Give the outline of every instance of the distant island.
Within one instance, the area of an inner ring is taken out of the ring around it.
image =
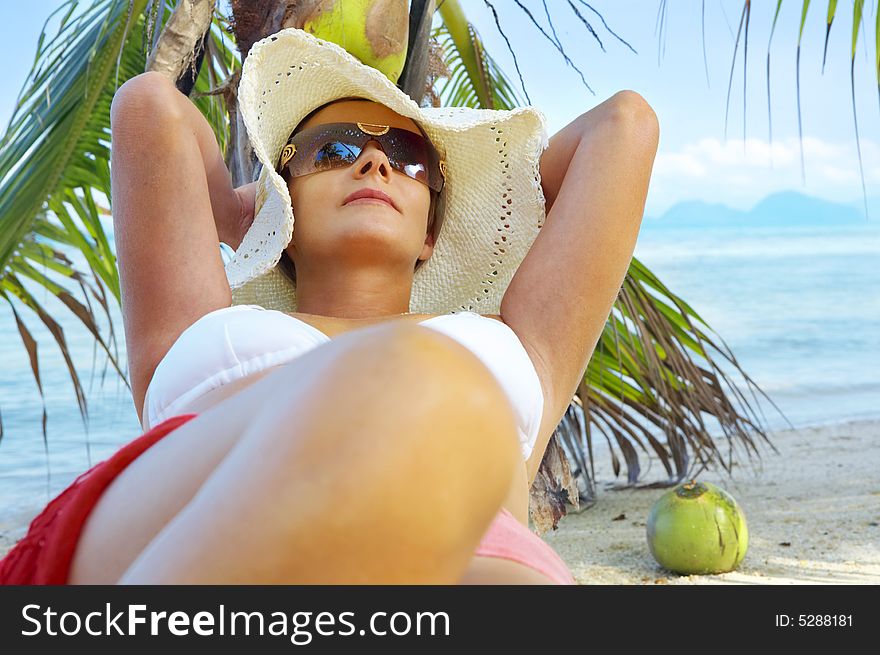
[[[678,202],[659,217],[644,217],[643,226],[663,227],[710,226],[715,227],[745,225],[752,227],[763,225],[772,226],[825,226],[849,224],[871,224],[880,226],[880,197],[869,197],[868,204],[870,214],[866,221],[863,200],[851,203],[839,203],[810,196],[794,191],[783,191],[766,196],[750,210],[735,209],[720,203],[713,203],[697,200]]]

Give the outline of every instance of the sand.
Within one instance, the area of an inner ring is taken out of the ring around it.
[[[749,548],[737,571],[719,575],[681,576],[665,571],[653,560],[646,542],[646,520],[652,504],[664,491],[655,489],[610,489],[613,479],[606,452],[597,456],[597,504],[581,512],[564,516],[556,531],[545,534],[544,539],[562,556],[579,584],[880,584],[880,421],[863,421],[771,433],[770,437],[780,454],[764,449],[759,467],[735,467],[731,478],[724,472],[703,473],[698,479],[718,484],[734,496],[745,512],[750,533]],[[656,481],[664,470],[657,461],[652,462],[652,474],[643,481]]]
[[[737,571],[714,576],[680,576],[663,571],[652,559],[646,543],[646,519],[651,506],[663,489],[616,489],[606,452],[597,452],[597,504],[578,513],[570,513],[560,521],[558,530],[543,535],[570,567],[579,584],[880,584],[880,421],[863,421],[775,432],[770,436],[780,455],[765,448],[760,467],[735,467],[732,479],[723,472],[703,473],[698,479],[719,484],[735,497],[745,512],[750,532],[749,550]],[[26,531],[26,524],[0,533],[0,556]],[[663,469],[655,460],[644,481],[655,481]]]

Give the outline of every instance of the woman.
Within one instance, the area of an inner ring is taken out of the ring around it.
[[[56,578],[69,583],[572,583],[571,575],[553,551],[528,529],[528,491],[549,440],[584,372],[632,256],[658,138],[657,118],[637,93],[621,92],[566,126],[543,148],[542,121],[527,123],[537,112],[421,111],[385,79],[340,49],[291,28],[255,44],[246,58],[240,89],[241,112],[264,172],[258,182],[235,190],[210,127],[193,105],[160,75],[145,73],[119,88],[112,107],[113,204],[128,354],[135,406],[147,432],[75,482],[34,521],[28,535],[0,564],[0,581],[25,583]],[[295,312],[283,313],[245,302],[262,284],[265,292],[282,249],[295,269]],[[525,238],[537,198],[547,221]],[[498,313],[475,313],[483,298],[504,298]],[[480,176],[496,147],[502,175]],[[226,268],[217,253],[220,240],[237,248]],[[491,262],[467,241],[496,243]],[[300,76],[288,91],[272,90],[292,74]],[[531,175],[538,196],[519,181]],[[420,306],[448,311],[410,313]]]

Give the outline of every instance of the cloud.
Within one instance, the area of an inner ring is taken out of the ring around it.
[[[748,209],[768,194],[787,189],[839,202],[861,202],[862,184],[855,141],[833,142],[809,135],[802,140],[806,185],[801,178],[801,144],[796,137],[776,140],[771,145],[767,140],[756,138],[722,140],[714,137],[705,137],[686,144],[675,150],[666,150],[661,146],[655,161],[646,210],[647,215],[657,216],[678,201],[695,199],[721,203],[740,209]],[[876,189],[880,183],[880,142],[863,138],[860,142],[866,187]]]

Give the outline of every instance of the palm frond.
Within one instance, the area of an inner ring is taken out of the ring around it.
[[[101,219],[109,213],[95,198],[110,197],[109,152],[109,107],[117,81],[143,71],[144,60],[139,37],[146,0],[98,0],[82,11],[78,0],[69,0],[52,15],[64,11],[55,36],[48,40],[44,25],[33,63],[0,146],[0,293],[12,305],[19,331],[30,359],[35,381],[42,396],[37,357],[38,345],[15,306],[29,310],[48,328],[67,364],[84,422],[88,405],[60,323],[37,300],[30,288],[41,288],[56,296],[93,336],[123,379],[105,289],[118,301],[120,292],[114,254]],[[106,337],[99,328],[99,310],[111,326]],[[85,264],[75,264],[62,250],[79,254]],[[83,270],[91,274],[91,283]]]
[[[545,39],[549,41],[557,50],[567,65],[576,71],[585,87],[592,93],[594,92],[587,82],[583,73],[577,65],[570,58],[559,40],[552,22],[552,18],[548,10],[546,13],[553,37],[550,36],[538,22],[531,13],[529,9],[518,0],[513,0],[520,10],[524,12],[534,26],[535,26]],[[484,0],[484,3],[491,8],[496,20],[496,24],[499,28],[497,13],[494,8],[488,0]]]
[[[837,0],[829,0],[826,18],[826,28],[825,39],[823,49],[822,72],[824,75],[824,70],[827,56],[827,52],[830,32],[836,12]]]
[[[798,122],[798,128],[800,148],[800,158],[802,178],[802,182],[805,183],[805,169],[803,149],[802,115],[800,97],[800,65],[801,43],[807,14],[810,4],[810,0],[804,0],[802,8],[796,51],[796,98]]]
[[[0,291],[12,308],[41,398],[42,390],[38,357],[39,345],[26,324],[26,313],[34,315],[46,326],[65,359],[83,420],[87,419],[87,402],[59,320],[37,301],[33,291],[40,288],[54,295],[94,338],[115,371],[128,384],[120,361],[110,304],[121,300],[114,249],[108,236],[110,185],[110,104],[117,88],[125,81],[145,71],[148,46],[171,12],[165,0],[155,0],[147,12],[147,0],[98,0],[83,9],[79,0],[69,0],[50,17],[63,12],[57,31],[51,39],[43,27],[32,68],[22,88],[12,119],[0,143]],[[223,98],[212,93],[221,75],[238,65],[236,52],[229,45],[223,17],[218,14],[211,31],[209,65],[202,68],[195,85],[194,102],[213,126],[219,143],[226,147],[228,117]],[[45,439],[45,402],[43,427]]]
[[[612,30],[601,13],[584,0],[578,0],[579,3],[588,9],[598,17],[607,31],[630,50],[634,54],[638,54],[636,50],[625,40]],[[585,26],[594,38],[598,41],[604,53],[605,50],[597,33],[589,23],[580,13],[573,4],[571,0],[567,0],[570,7]]]
[[[705,41],[705,0],[702,0],[701,5],[701,38],[703,59],[705,75],[706,75],[707,87],[710,87],[710,80],[709,75]],[[779,0],[779,1],[781,5],[781,0]]]
[[[880,102],[880,6],[875,7],[875,61],[876,77],[878,93],[878,102]]]
[[[462,106],[492,109],[510,109],[523,104],[510,82],[493,59],[486,52],[478,35],[471,25],[467,26],[464,48],[460,47],[460,41],[454,38],[444,23],[432,31],[432,36],[443,49],[444,61],[450,72],[449,78],[441,85],[438,94],[444,106]]]
[[[734,70],[736,59],[736,55],[738,48],[744,22],[747,24],[747,19],[749,12],[750,4],[747,0],[743,7],[741,18],[737,33],[731,65],[725,108],[724,134],[726,139],[729,110],[729,104]],[[744,54],[744,62],[743,66],[744,76],[747,72],[746,60]],[[744,107],[745,105],[745,83],[744,85]],[[744,122],[745,120],[745,110],[744,112]],[[744,133],[745,131],[745,121],[744,123]]]
[[[443,20],[432,32],[432,36],[442,48],[444,62],[451,73],[438,92],[442,104],[449,106],[463,106],[492,109],[510,109],[522,103],[503,72],[486,51],[478,34],[466,18],[458,3],[447,0],[439,8]]]
[[[867,195],[855,99],[855,60],[859,31],[864,18],[864,0],[853,0],[853,10],[850,60],[851,96],[856,144],[866,220],[869,214]],[[811,4],[810,0],[803,0],[800,9],[800,17],[796,47],[796,100],[801,174],[802,182],[806,182],[803,144],[803,125],[800,86],[800,70],[801,48],[809,8]],[[750,0],[745,0],[740,25],[732,60],[725,112],[725,138],[726,134],[731,86],[735,61],[744,19],[746,30],[743,67],[743,125],[745,141],[747,57],[745,53],[748,41],[748,28],[751,5]],[[772,120],[770,98],[770,46],[779,17],[782,0],[778,0],[773,15],[767,55],[766,67],[769,138],[772,147]],[[822,68],[823,74],[827,58],[830,31],[839,5],[836,0],[829,0],[824,19],[825,23],[825,36],[823,45]],[[871,74],[876,77],[878,92],[878,99],[880,99],[880,9],[875,2],[875,71]]]
[[[868,218],[868,205],[860,143],[855,96],[855,71],[854,69],[858,35],[862,17],[864,0],[855,0],[853,10],[852,40],[851,55],[851,69],[850,73],[851,81],[851,95],[857,151],[866,219]],[[880,15],[880,9],[876,9],[878,15]]]
[[[782,4],[782,0],[777,0],[777,5],[775,10],[768,43],[766,66],[766,78],[767,98],[768,118],[769,140],[771,155],[773,151],[772,146],[772,121],[771,104],[770,81],[770,68],[771,46],[780,11]]]

